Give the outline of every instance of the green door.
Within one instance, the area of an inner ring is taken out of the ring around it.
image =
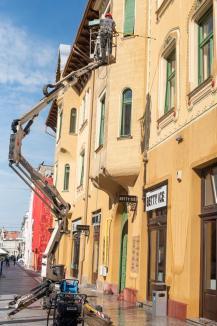
[[[123,228],[122,235],[121,247],[120,266],[120,292],[125,288],[126,280],[126,276],[127,258],[127,251],[128,233],[128,222],[126,221]]]

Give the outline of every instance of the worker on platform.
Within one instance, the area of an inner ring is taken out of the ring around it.
[[[101,54],[101,58],[104,62],[108,61],[106,59],[112,52],[112,45],[113,33],[115,33],[116,32],[115,27],[115,23],[113,19],[112,14],[108,12],[108,13],[105,14],[105,17],[100,19],[100,27],[99,34],[100,38]]]

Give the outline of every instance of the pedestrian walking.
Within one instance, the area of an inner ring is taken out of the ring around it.
[[[6,260],[6,267],[10,267],[10,264],[9,257],[6,257],[5,262]]]
[[[2,275],[3,267],[4,259],[2,257],[0,265],[0,275]]]
[[[16,257],[14,255],[13,257],[14,267],[16,263]]]

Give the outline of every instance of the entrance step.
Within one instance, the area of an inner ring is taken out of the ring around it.
[[[197,318],[193,319],[188,319],[186,320],[187,324],[188,325],[200,326],[198,325],[206,326],[217,326],[217,322],[204,318]]]

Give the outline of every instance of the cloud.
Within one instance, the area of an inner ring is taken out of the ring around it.
[[[55,68],[55,64],[57,49],[55,49],[48,43],[37,38],[31,35],[25,30],[13,24],[10,20],[0,17],[0,72],[1,70],[0,79],[0,84],[19,84],[19,86],[28,86],[26,85],[37,86],[46,82],[48,78],[48,71],[52,64],[53,68]]]
[[[8,152],[10,133],[10,126],[13,119],[21,117],[25,113],[29,111],[42,97],[42,88],[44,84],[54,80],[57,57],[57,50],[50,44],[48,40],[40,39],[26,30],[17,26],[8,19],[0,16],[0,96],[1,100],[0,113],[0,191],[1,195],[0,208],[0,227],[3,225],[8,226],[10,219],[19,224],[24,214],[28,209],[29,195],[29,191],[24,191],[20,189],[25,187],[24,183],[18,178],[8,166]],[[26,140],[24,140],[23,149],[24,156],[30,159],[30,163],[36,166],[43,160],[47,163],[53,161],[53,155],[54,143],[52,138],[44,134],[44,122],[46,118],[46,112],[43,112],[38,118]],[[10,209],[11,205],[16,209]]]

